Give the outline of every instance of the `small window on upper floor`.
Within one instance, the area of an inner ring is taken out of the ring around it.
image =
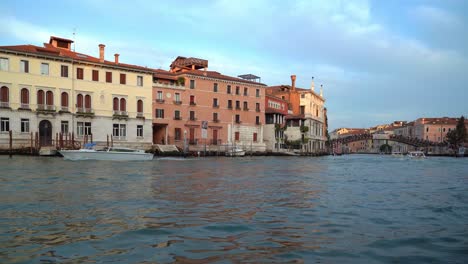
[[[137,86],[143,86],[143,76],[137,76]]]
[[[126,84],[126,74],[121,73],[120,76],[120,84]]]
[[[256,97],[260,97],[260,89],[256,89]]]
[[[24,73],[29,73],[29,61],[25,60],[21,60],[20,63],[20,71]]]
[[[231,94],[231,85],[227,85],[227,94]]]
[[[9,59],[7,58],[0,58],[0,71],[8,71],[9,69]]]
[[[92,70],[92,80],[95,81],[99,81],[99,71],[97,70]]]
[[[242,95],[247,96],[248,96],[248,88],[246,87],[244,87],[244,94]]]
[[[49,75],[49,64],[47,63],[41,63],[41,75]]]
[[[195,87],[195,80],[190,80],[190,89],[194,89]]]
[[[112,72],[106,72],[106,82],[108,83],[112,83]]]
[[[213,85],[213,90],[214,92],[218,92],[218,85],[219,84],[215,83]]]
[[[77,68],[77,79],[83,80],[84,78],[84,69],[82,68]]]
[[[61,65],[61,77],[64,77],[68,78],[68,66],[66,65]]]
[[[236,95],[240,95],[240,88],[238,85],[236,88]]]

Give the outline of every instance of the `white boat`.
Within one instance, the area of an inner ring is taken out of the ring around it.
[[[144,150],[139,150],[127,148],[119,147],[113,147],[105,148],[101,150],[97,150],[93,148],[88,147],[83,149],[77,150],[60,150],[59,153],[63,156],[65,160],[70,160],[74,161],[81,160],[96,160],[119,161],[145,161],[153,159],[153,153],[145,153]]]
[[[237,146],[235,146],[231,149],[230,149],[226,152],[226,156],[231,157],[241,157],[245,156],[245,151],[241,148]]]
[[[423,153],[425,152],[419,151],[410,151],[407,156],[411,158],[420,159],[426,158],[425,154]]]

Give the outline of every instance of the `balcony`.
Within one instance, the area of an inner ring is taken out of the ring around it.
[[[261,111],[259,107],[258,109],[257,107],[256,112],[260,112]]]
[[[67,106],[61,106],[60,111],[61,112],[69,112],[69,107]]]
[[[219,123],[221,121],[218,119],[213,119],[212,121],[215,123]]]
[[[144,119],[145,117],[144,118],[144,113],[142,112],[137,112],[137,113],[136,117],[139,118],[140,118]]]
[[[31,108],[30,110],[30,105],[29,104],[21,103],[19,110],[29,110],[30,112]]]
[[[181,116],[176,116],[175,115],[174,120],[182,120]]]
[[[211,107],[215,108],[219,108],[219,105],[212,104],[214,105]]]
[[[10,102],[0,102],[0,108],[10,108],[9,103]]]
[[[54,105],[50,105],[38,104],[37,107],[36,111],[41,112],[55,112],[56,110],[56,109]]]
[[[245,111],[249,111],[249,108],[248,107],[244,107],[243,110]]]
[[[179,100],[175,100],[172,102],[176,105],[181,105],[182,103],[183,102]]]
[[[92,117],[94,116],[94,112],[93,109],[89,108],[85,108],[79,107],[77,109],[76,116],[79,117],[79,116],[84,117]]]
[[[236,110],[241,110],[241,107],[240,106],[236,106]]]
[[[241,121],[240,120],[236,120],[235,123],[237,124],[241,124]]]
[[[128,112],[126,111],[113,110],[113,118],[122,119],[124,119],[128,118]]]
[[[190,102],[190,106],[196,106],[196,103],[192,101]]]
[[[227,108],[231,110],[233,109],[232,105],[228,105],[228,107]]]
[[[155,101],[158,103],[162,104],[166,101],[163,99],[156,99]]]
[[[190,117],[190,119],[188,120],[193,121],[197,121],[197,118],[195,117]]]

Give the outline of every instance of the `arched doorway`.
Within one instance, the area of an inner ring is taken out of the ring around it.
[[[42,120],[39,124],[39,135],[40,145],[43,146],[47,146],[52,145],[52,125],[50,121],[46,120]]]

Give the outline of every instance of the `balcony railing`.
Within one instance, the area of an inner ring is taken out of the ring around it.
[[[128,116],[128,112],[126,111],[113,110],[113,115],[116,116]]]
[[[190,102],[191,107],[192,106],[195,106],[197,104],[194,102]]]
[[[0,108],[9,108],[9,102],[0,102]]]
[[[219,108],[219,105],[215,104],[213,104],[213,108]]]
[[[92,108],[79,108],[81,107],[77,108],[77,113],[86,114],[93,114],[94,112]],[[68,110],[68,107],[67,108]]]
[[[158,103],[163,103],[166,101],[163,99],[156,99],[155,101]]]
[[[182,120],[181,116],[176,116],[175,115],[174,120]]]
[[[38,104],[37,106],[37,110],[40,111],[55,111],[55,109],[56,109],[54,105],[50,105]]]
[[[29,104],[21,103],[20,108],[23,109],[30,109],[30,105]]]
[[[249,111],[249,108],[248,107],[244,107],[243,110],[245,111]]]
[[[61,106],[60,111],[65,112],[69,112],[69,107],[67,106]]]
[[[178,100],[174,100],[173,103],[177,105],[181,105],[182,103],[182,101]]]
[[[226,108],[231,109],[233,108],[232,105],[227,105],[229,106]]]
[[[241,107],[240,106],[236,106],[236,110],[241,110]]]
[[[195,117],[190,117],[189,120],[192,121],[197,121],[197,118]]]
[[[213,119],[212,121],[215,123],[219,123],[221,121],[218,119]]]
[[[142,112],[137,112],[137,118],[144,118],[144,113]]]

